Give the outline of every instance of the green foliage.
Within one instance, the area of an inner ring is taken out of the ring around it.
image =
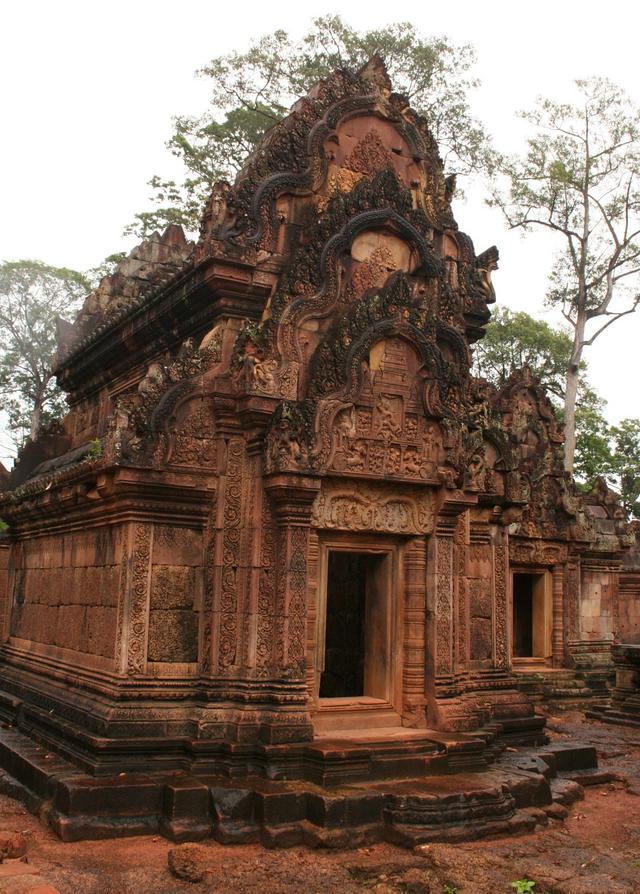
[[[574,467],[574,476],[590,487],[598,476],[607,476],[611,474],[613,457],[611,442],[611,431],[604,413],[606,402],[599,397],[593,389],[583,382],[581,388],[580,398],[576,408],[576,449]]]
[[[82,298],[90,289],[89,283],[83,274],[68,269],[49,266],[39,261],[23,260],[0,263],[0,392],[3,408],[8,413],[8,426],[17,447],[21,444],[26,436],[35,438],[37,433],[62,415],[65,409],[64,397],[55,385],[51,369],[57,346],[56,335],[56,318],[73,316]]]
[[[155,210],[138,213],[126,232],[144,236],[171,223],[180,223],[189,231],[197,231],[204,203],[217,179],[233,179],[268,128],[285,116],[291,105],[320,79],[340,67],[360,68],[376,53],[384,58],[395,89],[406,94],[413,106],[426,115],[446,161],[460,174],[487,164],[490,157],[483,129],[470,113],[466,95],[478,83],[468,73],[475,59],[471,47],[454,45],[446,38],[421,37],[411,23],[403,22],[364,32],[355,31],[336,14],[313,19],[312,27],[299,42],[280,29],[259,39],[244,52],[235,51],[213,59],[198,74],[211,80],[210,108],[200,117],[179,116],[174,119],[174,134],[166,145],[184,165],[185,175],[181,183],[154,175],[150,182]]]
[[[95,438],[91,443],[90,448],[88,452],[89,457],[94,458],[98,458],[102,456],[102,443],[100,438]]]
[[[505,308],[499,308],[494,312],[483,339],[475,346],[474,371],[499,387],[504,384],[513,371],[528,365],[532,371],[543,383],[552,396],[560,400],[564,399],[564,387],[567,365],[571,356],[572,344],[571,336],[564,330],[554,328],[544,321],[537,320],[525,312],[515,312]]]
[[[613,445],[612,464],[612,472],[615,477],[624,507],[629,517],[640,518],[640,419],[623,419],[618,426],[613,426],[610,430]]]
[[[443,894],[457,894],[458,890],[456,886],[445,883],[443,889]]]
[[[515,881],[511,883],[511,887],[515,889],[515,894],[533,894],[536,883],[534,881],[524,878]]]

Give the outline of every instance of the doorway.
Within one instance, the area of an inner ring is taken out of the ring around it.
[[[337,537],[321,544],[316,659],[316,695],[317,711],[314,721],[315,728],[325,730],[366,726],[385,726],[400,725],[400,715],[395,711],[397,670],[402,652],[397,643],[398,629],[396,615],[402,608],[402,595],[399,591],[398,547],[365,538],[347,541]]]
[[[330,550],[328,556],[325,623],[324,666],[321,674],[319,698],[355,698],[362,697],[385,698],[387,693],[384,666],[386,662],[386,638],[384,578],[384,557],[362,553]]]
[[[551,636],[550,575],[547,571],[534,573],[514,573],[512,586],[513,596],[513,608],[512,617],[513,621],[512,638],[514,659],[548,659],[551,654]]]

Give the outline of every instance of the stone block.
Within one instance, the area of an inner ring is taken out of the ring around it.
[[[203,552],[202,533],[198,530],[161,525],[156,525],[154,532],[154,538],[152,558],[152,565],[178,565],[199,566],[203,565]]]
[[[150,612],[149,624],[148,661],[181,663],[194,662],[197,658],[198,614],[191,611],[177,610],[155,610]]]
[[[471,658],[474,660],[481,660],[491,658],[493,647],[493,633],[491,620],[484,618],[471,618],[470,643]]]
[[[196,586],[195,579],[196,569],[190,566],[178,565],[155,565],[152,571],[151,594],[150,605],[152,610],[189,609],[193,607]]]

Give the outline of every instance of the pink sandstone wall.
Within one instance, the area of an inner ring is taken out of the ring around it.
[[[617,576],[606,569],[583,567],[581,577],[580,628],[581,638],[588,641],[613,639],[615,618],[615,602],[617,591]]]
[[[123,538],[123,526],[105,526],[91,530],[83,530],[31,539],[16,545],[10,635],[33,643],[70,649],[88,654],[110,658],[114,657],[116,623]]]

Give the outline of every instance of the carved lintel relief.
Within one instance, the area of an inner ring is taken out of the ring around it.
[[[242,508],[244,451],[244,440],[240,438],[231,438],[228,445],[226,485],[224,499],[223,522],[223,547],[218,656],[218,664],[221,669],[228,668],[236,664],[238,644],[238,615],[240,592],[239,583],[241,560]]]
[[[152,525],[140,523],[135,526],[128,626],[127,663],[127,674],[132,675],[144,674],[146,669],[146,649],[148,629],[150,582],[150,562],[152,539]]]
[[[509,546],[509,556],[511,565],[554,565],[566,561],[568,550],[566,544],[550,544],[540,540],[535,540],[516,542],[512,540]]]
[[[298,364],[292,361],[280,366],[278,360],[273,358],[265,358],[250,350],[246,350],[239,355],[234,370],[234,381],[237,388],[244,393],[259,396],[272,396],[284,399],[295,399],[297,395],[298,371]]]
[[[353,531],[368,531],[384,533],[415,535],[432,533],[435,522],[434,496],[432,491],[403,490],[382,484],[350,484],[330,482],[325,483],[313,506],[311,521],[315,527]]]

